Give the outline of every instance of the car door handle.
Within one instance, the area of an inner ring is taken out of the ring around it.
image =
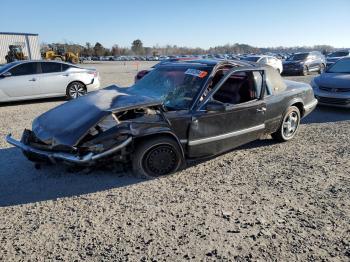
[[[70,75],[68,74],[64,74],[62,75],[68,77]]]
[[[28,81],[36,81],[36,78],[33,78]]]
[[[266,111],[266,107],[264,107],[256,109],[257,112],[265,113]]]

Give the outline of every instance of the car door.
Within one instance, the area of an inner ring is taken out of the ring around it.
[[[20,64],[13,67],[7,71],[10,75],[6,77],[0,79],[0,90],[7,96],[8,100],[13,100],[18,99],[29,98],[33,96],[33,89],[37,86],[37,82],[38,62],[25,62]]]
[[[35,94],[43,96],[56,96],[65,95],[67,86],[69,81],[68,79],[69,75],[61,70],[64,64],[57,62],[40,62],[41,68],[41,73],[38,77],[39,84],[37,89],[35,89]]]
[[[256,98],[249,101],[235,104],[227,103],[223,103],[224,107],[223,110],[212,111],[208,110],[208,105],[217,102],[215,95],[225,83],[232,75],[238,72],[235,70],[225,76],[225,78],[219,82],[212,93],[192,116],[192,121],[189,128],[188,145],[189,157],[201,157],[218,154],[232,149],[238,146],[257,139],[263,134],[265,126],[265,118],[266,104],[262,98],[263,78],[263,71],[247,71],[252,74],[251,82],[255,85],[256,91]]]

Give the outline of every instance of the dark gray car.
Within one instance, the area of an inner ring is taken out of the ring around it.
[[[326,66],[326,61],[324,55],[317,51],[314,51],[310,52],[296,53],[288,57],[283,63],[283,70],[284,74],[298,74],[307,75],[311,72],[317,72],[322,73],[324,70]]]
[[[346,57],[350,57],[350,50],[339,50],[332,53],[330,53],[327,57],[327,67],[329,67],[342,58]]]
[[[324,73],[317,77],[312,80],[311,84],[313,88],[315,96],[318,100],[319,104],[350,108],[350,57],[341,59],[329,68]]]

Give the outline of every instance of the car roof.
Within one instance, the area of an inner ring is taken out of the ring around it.
[[[178,66],[182,66],[186,67],[190,66],[197,67],[213,67],[220,64],[224,64],[223,65],[228,63],[239,67],[249,67],[256,66],[255,63],[244,61],[231,60],[219,59],[197,59],[193,60],[183,60],[163,63],[159,65],[159,67]]]

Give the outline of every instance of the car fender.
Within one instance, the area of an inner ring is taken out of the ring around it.
[[[146,139],[146,137],[154,136],[158,136],[165,135],[170,136],[175,139],[181,151],[182,156],[185,157],[185,155],[183,147],[180,141],[180,140],[170,128],[166,127],[149,127],[151,128],[146,128],[141,130],[138,135],[134,135],[134,139],[138,139],[136,140],[142,139]]]

